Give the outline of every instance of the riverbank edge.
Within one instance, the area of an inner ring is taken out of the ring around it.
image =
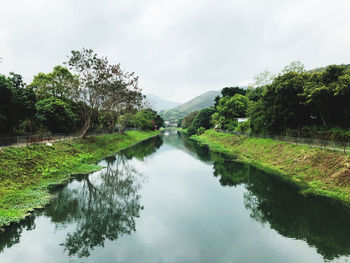
[[[300,193],[306,195],[313,195],[326,197],[350,207],[350,156],[349,154],[300,145],[277,141],[271,139],[253,138],[247,138],[242,136],[220,133],[213,130],[208,130],[203,134],[189,137],[202,145],[207,145],[210,150],[231,155],[239,162],[247,163],[258,168],[278,176],[285,180],[294,184],[300,189]]]
[[[0,156],[0,229],[20,221],[30,215],[33,210],[42,208],[51,201],[52,196],[49,192],[51,187],[64,184],[74,175],[81,174],[88,174],[104,168],[95,164],[105,157],[113,155],[140,142],[159,135],[159,131],[130,131],[122,135],[118,133],[98,136],[93,136],[83,139],[74,139],[55,142],[52,146],[40,145],[36,145],[20,148],[9,147],[1,150]]]

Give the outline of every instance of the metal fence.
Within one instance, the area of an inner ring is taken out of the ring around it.
[[[64,140],[69,139],[78,138],[80,137],[78,133],[65,134],[63,133],[60,133],[56,134],[33,134],[20,136],[4,137],[0,137],[0,147],[11,146],[24,146],[36,144],[44,144],[56,141]],[[87,136],[95,136],[105,134],[109,133],[108,132],[107,130],[92,130],[94,131],[89,131],[87,132]]]
[[[219,132],[234,134],[240,136],[250,137],[255,138],[260,138],[271,139],[284,142],[296,144],[301,145],[307,145],[307,146],[320,148],[338,151],[350,152],[350,142],[331,141],[329,140],[322,140],[310,138],[290,137],[290,136],[268,135],[254,134],[244,133],[234,132],[230,132],[218,129],[216,130]]]
[[[73,133],[67,134],[62,133],[58,133],[56,134],[33,134],[20,136],[4,137],[0,137],[0,147],[13,146],[18,146],[18,147],[31,145],[36,144],[44,144],[56,141],[64,140],[68,139],[79,138],[81,134],[77,133]],[[96,136],[111,133],[106,129],[99,129],[97,130],[92,130],[87,132],[87,136]],[[126,128],[125,131],[129,131],[138,130],[137,128]],[[118,131],[113,131],[116,132]]]

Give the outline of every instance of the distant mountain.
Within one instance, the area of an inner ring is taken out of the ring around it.
[[[152,108],[157,111],[166,110],[173,108],[181,104],[181,103],[165,100],[155,95],[151,94],[147,94],[146,97],[146,99]]]
[[[215,97],[221,94],[221,91],[210,91],[196,97],[185,103],[171,109],[161,111],[160,114],[164,120],[172,123],[175,124],[182,118],[191,112],[196,111],[213,106]]]
[[[173,109],[174,110],[181,112],[188,113],[210,107],[214,105],[214,100],[216,96],[220,95],[221,91],[210,91],[196,97],[185,103],[178,106]]]

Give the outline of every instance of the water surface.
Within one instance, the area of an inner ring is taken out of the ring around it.
[[[19,224],[15,224],[0,233],[0,262],[195,262],[350,262],[350,214],[348,210],[327,200],[313,197],[305,197],[299,194],[296,188],[269,174],[248,165],[236,162],[230,157],[211,152],[173,131],[168,131],[163,136],[150,139],[104,160],[100,164],[107,167],[101,171],[85,176],[75,176],[67,185],[52,189],[56,199],[50,205],[34,214]]]

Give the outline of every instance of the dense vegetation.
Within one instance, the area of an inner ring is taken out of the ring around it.
[[[257,76],[254,86],[244,89],[237,87],[227,87],[222,90],[221,96],[215,97],[214,112],[211,116],[211,127],[232,131],[248,132],[258,134],[297,136],[342,141],[349,141],[350,137],[350,65],[332,65],[312,71],[306,72],[301,62],[294,62],[284,68],[280,74],[273,76],[265,71]],[[190,125],[179,121],[178,126],[184,129],[188,129]],[[248,117],[248,122],[238,123],[237,118]],[[200,127],[193,130],[188,130],[190,134],[196,133]],[[203,125],[200,132],[209,127]]]
[[[112,133],[117,127],[122,134],[127,126],[135,126],[144,129],[155,129],[163,125],[162,118],[150,109],[144,109],[143,102],[145,97],[138,86],[138,77],[132,73],[124,71],[119,64],[113,65],[104,57],[100,57],[91,50],[84,49],[80,51],[72,51],[71,56],[67,62],[68,68],[61,66],[56,66],[51,73],[37,73],[29,86],[25,84],[20,74],[11,73],[7,76],[0,74],[0,135],[9,135],[44,132],[59,133],[79,133],[83,138],[89,129],[105,129]]]

